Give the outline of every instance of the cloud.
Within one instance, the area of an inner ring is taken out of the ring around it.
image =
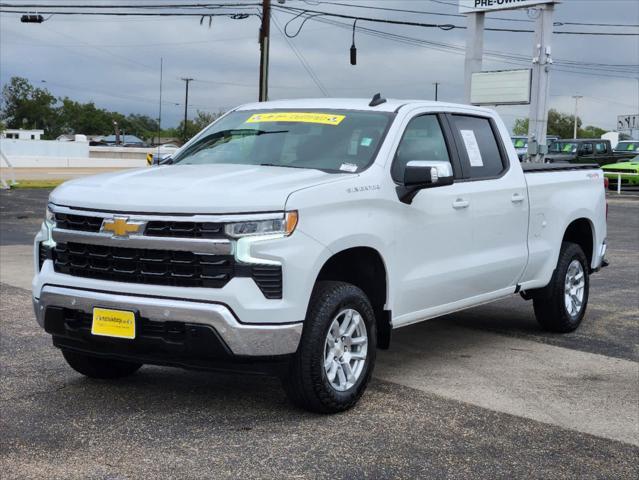
[[[256,16],[242,21],[216,17],[210,30],[207,21],[200,27],[198,18],[173,18],[55,17],[41,25],[21,24],[17,15],[2,13],[0,17],[0,82],[4,83],[13,75],[25,76],[35,83],[45,80],[47,88],[57,96],[68,96],[81,101],[94,101],[98,106],[127,113],[141,113],[153,116],[158,114],[160,57],[164,58],[163,123],[168,126],[177,124],[183,116],[184,84],[180,77],[195,77],[190,89],[190,110],[193,115],[197,109],[214,112],[257,99],[259,49],[257,41],[259,22]],[[435,82],[439,82],[440,100],[463,102],[463,53],[405,44],[356,32],[358,66],[349,65],[350,29],[308,21],[297,38],[286,40],[273,23],[270,71],[271,98],[294,98],[323,96],[321,92],[290,47],[289,42],[295,46],[331,96],[348,97],[357,96],[370,97],[379,90],[388,97],[433,99]],[[573,95],[584,95],[579,109],[585,123],[614,129],[617,115],[639,111],[639,80],[583,75],[596,72],[580,66],[581,74],[562,72],[558,69],[552,73],[551,106],[570,113],[574,107]],[[553,56],[558,59],[589,63],[638,64],[639,39],[635,37],[577,37],[558,35],[554,37]],[[603,2],[567,0],[556,6],[556,20],[565,21],[639,23],[639,2],[612,0]],[[465,31],[368,24],[361,21],[358,25],[429,41],[464,47]],[[532,34],[485,32],[485,49],[530,57],[532,53]],[[457,13],[455,8],[432,2],[367,0],[361,4],[452,13]],[[287,0],[287,5],[389,18],[390,13]],[[465,24],[463,19],[405,13],[391,16],[403,20]],[[510,126],[517,117],[527,116],[527,106],[497,108]],[[514,65],[486,57],[483,69],[518,68]],[[528,20],[526,11],[497,12],[489,16]],[[279,12],[274,16],[281,27],[293,17]],[[490,21],[489,25],[522,27],[530,24]]]

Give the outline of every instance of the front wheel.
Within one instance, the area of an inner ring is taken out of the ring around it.
[[[288,374],[283,380],[284,387],[290,400],[299,407],[318,413],[334,413],[346,410],[354,406],[362,395],[370,379],[375,362],[376,350],[376,326],[374,313],[369,300],[362,290],[350,284],[342,282],[327,281],[317,283],[311,298],[298,351],[290,363]]]
[[[565,241],[561,247],[558,263],[549,284],[535,293],[533,298],[534,302],[534,309],[537,320],[543,328],[549,331],[560,333],[572,332],[578,328],[585,314],[589,296],[589,272],[587,258],[579,245]]]

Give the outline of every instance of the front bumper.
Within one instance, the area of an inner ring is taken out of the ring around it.
[[[106,355],[123,356],[137,356],[146,363],[175,364],[186,366],[197,357],[207,357],[207,348],[201,344],[203,339],[209,339],[211,358],[224,357],[231,359],[282,356],[294,353],[297,349],[302,333],[302,322],[272,325],[245,324],[239,321],[228,307],[222,304],[121,294],[46,285],[41,290],[40,297],[33,299],[36,318],[41,327],[53,335],[55,344],[62,348],[69,348]],[[85,323],[96,306],[136,312],[136,320],[142,326],[140,338],[128,340],[92,336]],[[171,344],[175,347],[175,355],[171,356]],[[217,337],[220,345],[213,345]],[[149,334],[144,338],[145,327]]]

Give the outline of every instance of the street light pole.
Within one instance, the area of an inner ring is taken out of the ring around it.
[[[186,142],[187,131],[188,111],[188,103],[189,87],[189,83],[195,79],[192,78],[180,78],[186,83],[185,98],[184,120],[183,131],[183,135]]]
[[[268,81],[269,59],[270,35],[271,0],[262,0],[262,8],[261,25],[259,38],[260,48],[260,65],[259,88],[259,101],[263,102],[268,100]]]
[[[574,98],[575,100],[574,119],[574,123],[573,138],[577,139],[578,137],[578,103],[579,99],[583,98],[583,96],[576,95],[571,98]]]

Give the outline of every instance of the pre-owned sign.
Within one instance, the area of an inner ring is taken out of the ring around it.
[[[459,5],[459,9],[460,13],[466,13],[490,11],[528,7],[540,4],[553,3],[557,3],[556,0],[460,0]]]

